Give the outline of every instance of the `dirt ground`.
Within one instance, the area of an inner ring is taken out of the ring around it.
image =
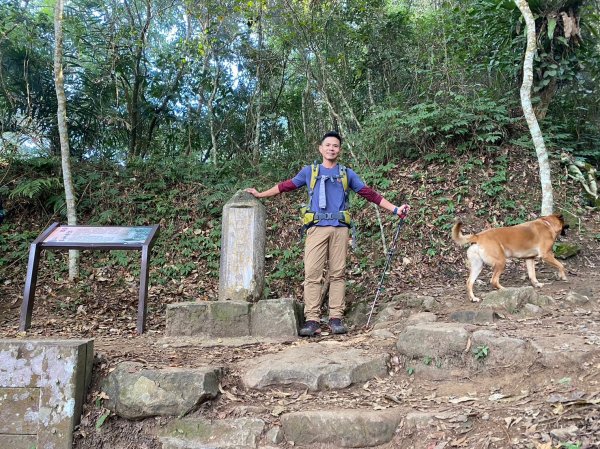
[[[164,339],[164,308],[157,306],[158,302],[172,302],[182,298],[165,300],[159,287],[151,287],[147,334],[140,336],[135,333],[137,287],[135,279],[126,280],[125,286],[114,287],[99,279],[87,281],[100,287],[87,293],[87,302],[78,301],[77,291],[41,270],[40,299],[35,304],[32,327],[26,334],[18,332],[21,286],[3,289],[12,295],[0,302],[0,338],[95,338],[94,384],[88,394],[81,423],[75,434],[74,448],[123,448],[152,449],[162,447],[154,435],[168,418],[154,418],[133,422],[111,415],[100,425],[99,419],[106,411],[100,403],[99,379],[122,360],[138,361],[149,367],[217,365],[226,367],[219,397],[202,405],[193,415],[217,419],[245,416],[259,417],[269,424],[277,424],[282,411],[347,408],[373,410],[397,407],[408,413],[418,411],[439,413],[438,426],[412,430],[405,422],[388,447],[428,449],[457,447],[472,448],[600,448],[600,282],[600,227],[592,220],[585,234],[575,233],[567,240],[579,242],[584,250],[566,261],[568,282],[557,281],[552,267],[538,265],[538,278],[544,285],[540,292],[557,300],[540,318],[507,314],[491,327],[498,333],[523,337],[556,336],[568,341],[571,336],[585,336],[589,345],[589,361],[580,366],[565,366],[549,369],[536,363],[530,366],[512,365],[491,370],[482,365],[480,369],[465,370],[459,375],[437,380],[409,372],[409,367],[398,355],[393,343],[376,340],[364,329],[353,329],[345,336],[322,336],[311,341],[334,339],[348,346],[388,352],[392,355],[389,376],[341,390],[317,392],[289,389],[246,390],[240,383],[240,364],[255,356],[281,351],[291,344],[304,344],[304,340],[287,344],[251,344],[235,347],[203,347],[167,345]],[[462,263],[414,284],[409,288],[416,294],[433,296],[439,301],[438,320],[443,322],[452,311],[474,308],[466,300],[464,282],[468,271]],[[504,286],[528,286],[524,262],[510,263],[502,279]],[[588,296],[592,301],[586,306],[568,305],[562,301],[570,290]],[[478,293],[489,291],[489,272],[486,268],[475,288]]]

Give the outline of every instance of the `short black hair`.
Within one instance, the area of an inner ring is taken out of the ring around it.
[[[336,131],[330,131],[326,133],[325,133],[322,138],[320,142],[321,145],[325,139],[329,137],[334,137],[338,139],[340,143],[341,146],[342,142],[342,138],[340,134]]]

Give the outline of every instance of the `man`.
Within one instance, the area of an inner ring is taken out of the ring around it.
[[[276,185],[262,193],[251,187],[245,190],[258,198],[270,197],[299,188],[306,185],[309,191],[309,202],[304,220],[307,233],[304,258],[305,270],[304,295],[305,310],[305,324],[299,332],[301,336],[312,336],[320,334],[321,281],[325,264],[328,261],[329,279],[329,328],[333,334],[343,334],[348,331],[342,321],[345,307],[345,269],[349,236],[349,222],[347,194],[349,188],[366,199],[403,218],[411,208],[406,204],[396,207],[376,192],[365,185],[355,172],[337,163],[341,153],[342,137],[334,131],[324,134],[318,149],[322,157],[322,163],[317,166],[306,166],[293,178]]]

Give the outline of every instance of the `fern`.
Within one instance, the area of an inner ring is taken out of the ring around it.
[[[32,179],[34,180],[29,179],[24,181],[19,184],[10,192],[9,197],[10,199],[25,198],[32,199],[50,195],[54,193],[62,187],[59,178],[53,177],[52,178]]]

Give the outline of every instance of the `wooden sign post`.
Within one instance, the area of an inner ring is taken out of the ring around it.
[[[137,333],[142,334],[145,329],[150,251],[158,234],[159,225],[134,227],[62,226],[58,223],[54,223],[39,235],[30,247],[26,281],[20,317],[20,330],[25,331],[30,327],[38,272],[40,253],[45,249],[136,250],[141,250],[141,263],[139,297],[137,320]]]

